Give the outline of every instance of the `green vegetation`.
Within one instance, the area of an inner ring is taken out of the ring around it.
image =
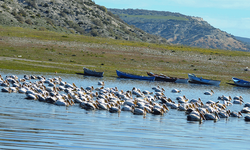
[[[98,38],[74,34],[68,34],[49,31],[40,31],[37,29],[29,29],[17,27],[6,27],[0,26],[0,67],[3,69],[13,69],[46,72],[71,73],[83,73],[82,67],[86,67],[100,71],[105,71],[105,76],[111,76],[116,77],[115,69],[127,72],[142,75],[146,75],[146,71],[165,74],[171,76],[182,77],[187,78],[187,73],[194,73],[203,77],[206,78],[222,80],[222,85],[226,85],[226,82],[231,81],[231,77],[234,76],[245,79],[249,79],[249,73],[244,71],[245,66],[250,66],[249,58],[250,52],[206,49],[189,47],[147,43],[145,42],[140,42],[120,40],[116,40],[105,38]]]

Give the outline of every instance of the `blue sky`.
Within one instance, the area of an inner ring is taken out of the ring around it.
[[[134,9],[139,9],[154,10],[163,11],[178,12],[185,15],[192,16],[200,17],[202,18],[214,27],[233,35],[238,36],[250,38],[250,0],[155,0],[157,1],[149,0],[93,0],[96,4],[104,6],[108,8],[112,8],[127,9],[129,8]]]

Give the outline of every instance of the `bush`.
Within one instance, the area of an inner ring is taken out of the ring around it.
[[[30,25],[34,24],[33,23],[30,19],[26,19],[28,20],[25,20],[25,24],[26,23]]]
[[[14,17],[21,23],[25,22],[24,21],[23,17],[20,15],[18,14]]]
[[[99,35],[97,30],[96,29],[92,29],[94,30],[90,30],[92,31],[90,32],[92,36],[98,36]]]
[[[21,8],[18,14],[24,17],[28,16],[27,15],[26,12],[22,9]]]
[[[45,31],[48,30],[44,27],[40,27],[39,30],[41,31]]]
[[[98,8],[104,12],[107,12],[107,8],[104,6],[97,5]]]

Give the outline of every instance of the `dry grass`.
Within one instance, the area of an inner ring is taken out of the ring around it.
[[[250,66],[249,57],[249,52],[230,51],[205,49],[177,46],[162,45],[143,43],[113,40],[107,39],[88,37],[77,35],[67,35],[67,38],[62,34],[49,32],[27,31],[24,29],[17,30],[12,28],[0,27],[0,33],[1,37],[0,44],[0,67],[8,69],[30,70],[55,72],[70,73],[83,72],[82,67],[93,69],[100,71],[105,71],[105,76],[116,76],[115,69],[135,74],[146,75],[147,70],[156,73],[162,73],[171,76],[182,77],[187,78],[187,73],[195,73],[196,75],[211,79],[222,80],[222,85],[226,85],[226,82],[229,82],[233,76],[245,79],[249,79],[249,72],[244,71],[245,66]],[[20,33],[12,33],[13,30]]]

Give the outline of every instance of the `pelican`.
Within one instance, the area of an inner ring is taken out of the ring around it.
[[[195,110],[194,110],[187,116],[187,120],[190,121],[199,121],[206,120],[206,119],[202,113],[199,113],[201,112],[197,109]]]
[[[125,111],[132,111],[132,107],[128,105],[123,105],[122,109],[120,110]]]
[[[208,95],[213,95],[214,93],[214,91],[212,89],[210,93],[210,91],[207,91],[203,94]]]
[[[246,115],[248,116],[245,116],[244,120],[246,121],[250,121],[250,115]]]
[[[222,110],[224,111],[220,111],[218,114],[220,118],[228,118],[230,115],[230,111],[228,111]]]
[[[233,117],[239,117],[237,118],[243,117],[242,113],[240,111],[238,112],[230,112],[230,116]]]
[[[147,111],[148,112],[146,108],[143,109],[139,108],[135,108],[133,105],[131,110],[134,115],[146,115]]]
[[[104,84],[105,86],[104,81],[98,81],[98,85],[104,86]]]
[[[237,100],[235,99],[233,102],[233,104],[241,104],[245,102],[241,99]]]
[[[205,120],[215,120],[220,119],[220,118],[217,112],[214,112],[214,114],[212,113],[207,113],[203,116],[207,119]]]
[[[248,102],[249,103],[245,103],[244,107],[250,107],[250,103]]]
[[[180,93],[182,91],[177,89],[172,89],[171,92],[174,93]]]
[[[112,113],[120,113],[121,111],[121,110],[120,106],[113,106],[109,108],[109,112]]]
[[[241,113],[250,113],[250,111],[249,107],[244,107],[241,111]]]
[[[94,110],[98,108],[98,107],[95,103],[89,102],[82,102],[81,104],[80,102],[80,107],[86,110]]]

